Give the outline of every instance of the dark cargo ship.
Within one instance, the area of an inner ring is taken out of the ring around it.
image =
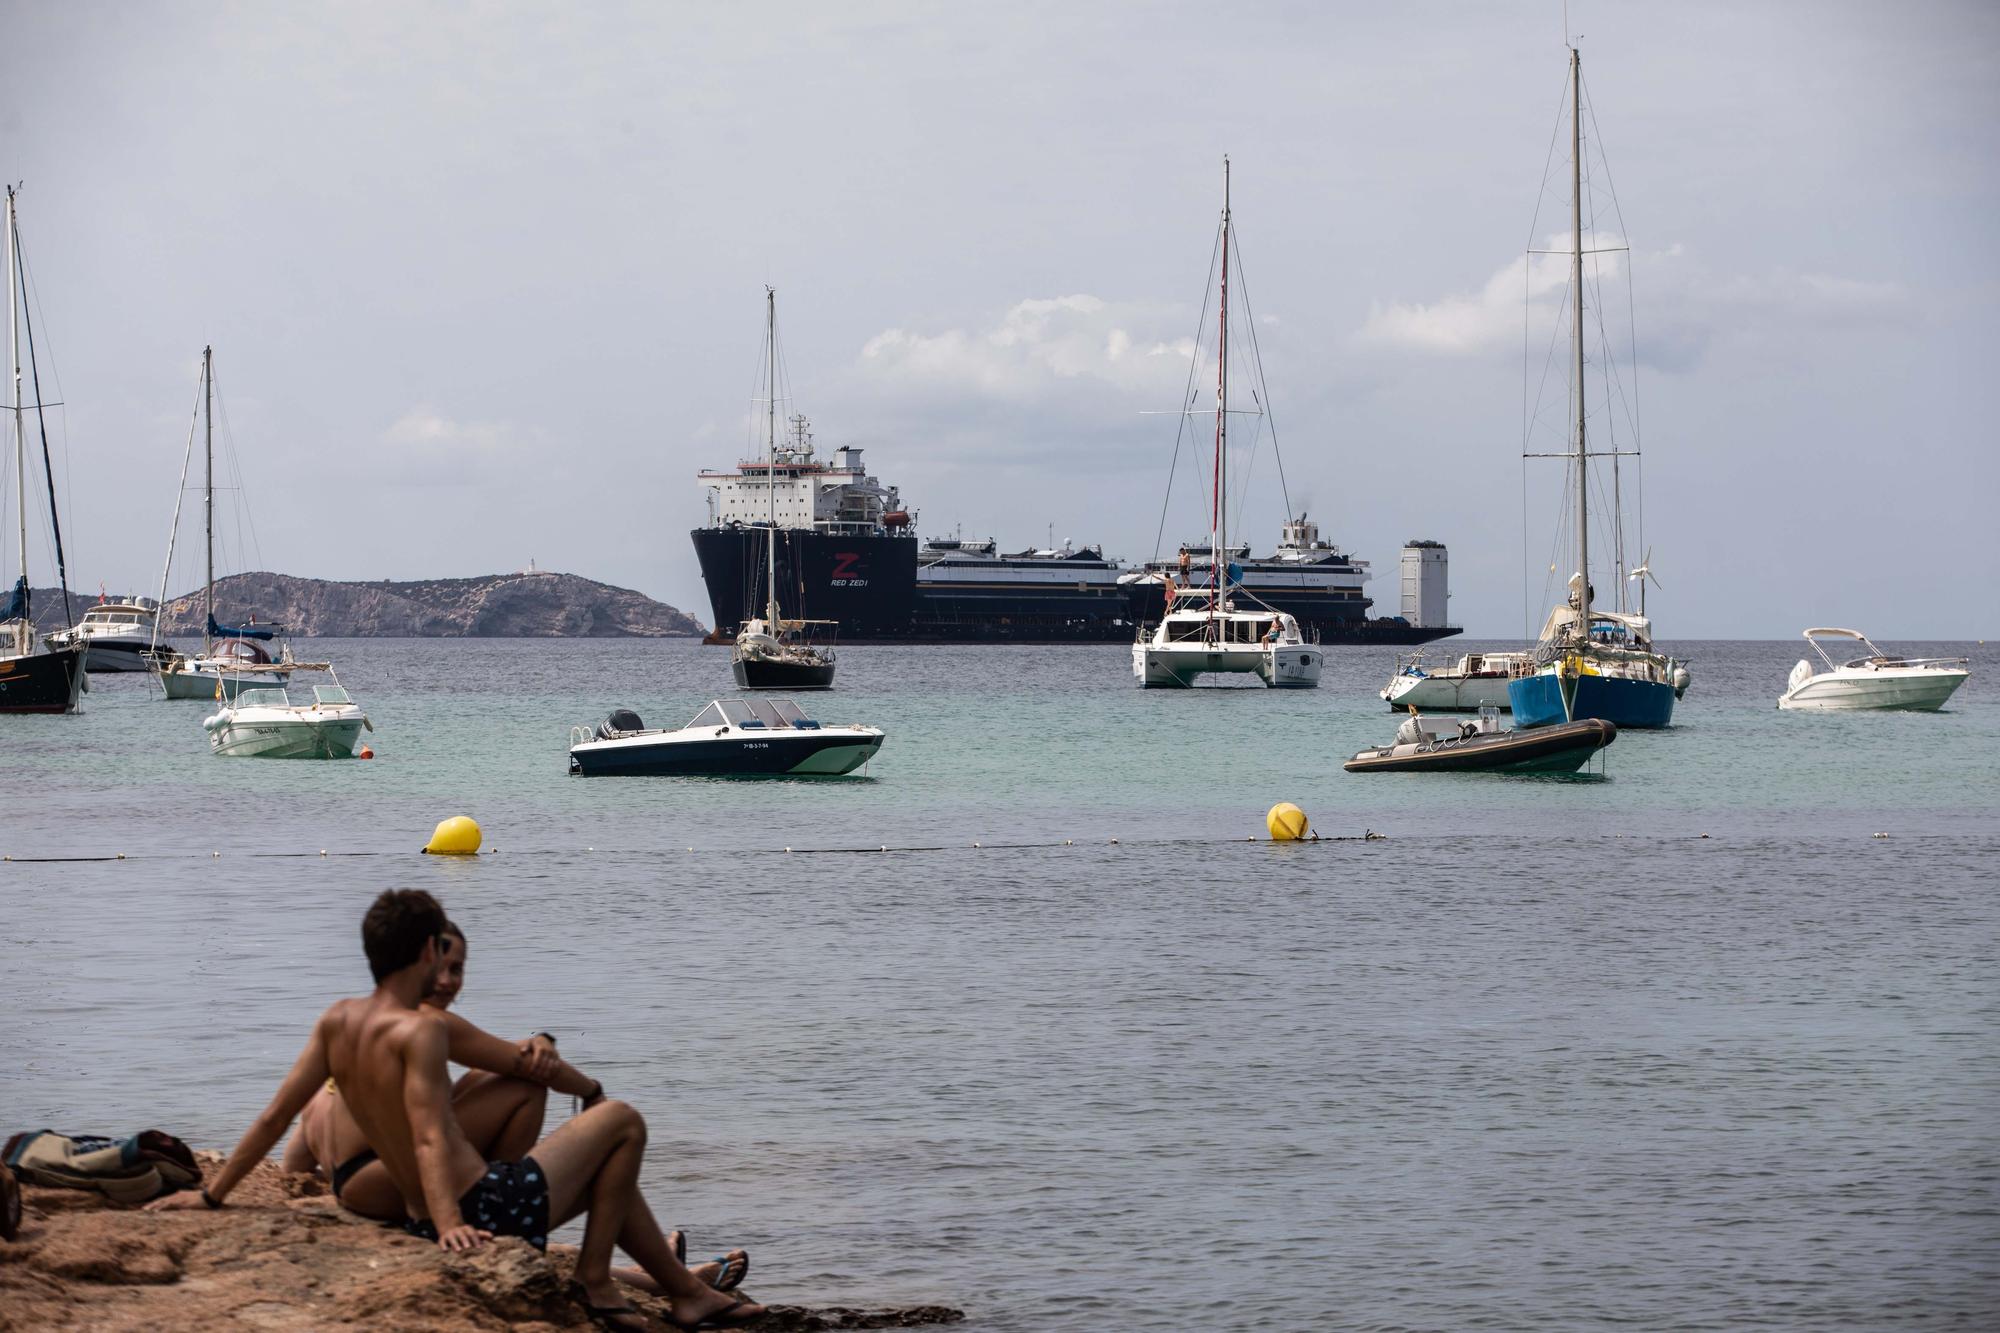
[[[745,459],[732,470],[700,473],[711,492],[709,525],[691,533],[713,615],[713,640],[726,642],[762,606],[762,560],[770,537],[775,485],[777,582],[782,616],[837,621],[840,642],[1128,642],[1139,624],[1161,613],[1165,577],[1205,579],[1211,556],[1205,543],[1183,546],[1179,558],[1131,567],[1105,556],[1101,547],[1072,545],[1001,553],[994,541],[939,538],[920,544],[899,492],[865,473],[859,448],[840,447],[828,463],[817,460],[806,419],[797,416],[773,463]],[[1316,526],[1303,515],[1287,524],[1275,553],[1253,557],[1247,544],[1230,547],[1240,587],[1260,601],[1294,616],[1305,631],[1328,643],[1417,644],[1459,632],[1451,626],[1422,627],[1402,617],[1370,618],[1371,600],[1362,592],[1369,566],[1319,539]]]

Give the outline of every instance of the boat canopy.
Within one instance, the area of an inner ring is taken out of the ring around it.
[[[212,614],[207,619],[207,634],[211,639],[232,638],[251,639],[263,641],[271,640],[277,631],[273,628],[251,626],[235,627],[218,624]]]
[[[1593,625],[1604,624],[1616,625],[1627,630],[1637,645],[1649,647],[1651,643],[1650,619],[1642,616],[1593,608],[1590,618]],[[1550,642],[1573,635],[1579,617],[1576,609],[1565,604],[1553,607],[1540,636],[1542,642]]]
[[[4,606],[0,606],[0,621],[4,621],[29,618],[30,598],[27,578],[24,573],[17,580]]]
[[[1852,639],[1868,643],[1867,637],[1862,632],[1853,629],[1821,627],[1803,630],[1803,636],[1810,640],[1815,637],[1839,637]]]

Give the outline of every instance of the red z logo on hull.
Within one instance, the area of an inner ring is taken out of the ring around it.
[[[866,578],[856,577],[856,566],[860,564],[862,557],[858,552],[835,553],[835,564],[830,575],[830,587],[860,587],[868,585]]]

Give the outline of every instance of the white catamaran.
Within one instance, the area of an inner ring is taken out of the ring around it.
[[[1165,611],[1158,625],[1140,625],[1132,650],[1132,672],[1143,688],[1183,688],[1208,673],[1252,673],[1274,688],[1312,688],[1318,685],[1324,662],[1324,650],[1304,638],[1293,615],[1266,607],[1239,586],[1239,572],[1228,547],[1229,458],[1228,453],[1228,303],[1232,232],[1229,193],[1229,163],[1225,157],[1225,197],[1220,226],[1221,280],[1218,323],[1214,463],[1214,481],[1210,496],[1210,552],[1223,554],[1209,560],[1207,580],[1182,586],[1169,575],[1165,580]]]

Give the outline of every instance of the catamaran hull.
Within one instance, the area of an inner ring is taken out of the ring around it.
[[[320,721],[230,722],[209,731],[212,753],[227,757],[331,759],[352,757],[365,723],[357,717],[352,719],[333,719]]]
[[[1670,726],[1676,695],[1672,684],[1582,673],[1566,679],[1553,672],[1545,671],[1511,680],[1508,687],[1512,712],[1518,728],[1533,728],[1591,719],[1607,720],[1620,728],[1654,729]]]
[[[1324,652],[1314,647],[1282,646],[1271,648],[1162,648],[1143,643],[1133,645],[1133,672],[1143,688],[1190,688],[1199,676],[1207,674],[1254,674],[1272,688],[1316,688],[1323,670]]]
[[[1438,675],[1418,676],[1405,674],[1397,676],[1380,694],[1392,711],[1401,712],[1413,706],[1424,712],[1456,711],[1475,712],[1484,707],[1511,709],[1508,678],[1504,676],[1451,677]]]
[[[833,685],[835,666],[833,662],[803,662],[769,658],[751,658],[737,657],[731,662],[737,685],[742,688],[765,691],[829,690]]]
[[[1346,771],[1566,773],[1576,772],[1590,757],[1617,738],[1617,726],[1605,721],[1593,719],[1535,729],[1488,733],[1461,739],[1452,738],[1425,745],[1399,745],[1360,752],[1343,766]]]
[[[570,772],[581,775],[758,776],[846,774],[861,766],[881,748],[882,735],[828,730],[784,735],[748,736],[739,732],[713,739],[652,741],[631,739],[582,743],[570,749]]]
[[[85,674],[83,649],[69,648],[0,659],[0,713],[38,713],[59,714],[77,711]]]
[[[1935,711],[1943,706],[1970,673],[1956,670],[1925,670],[1911,673],[1871,672],[1861,676],[1824,673],[1813,677],[1779,699],[1778,706],[1784,709],[1827,711],[1838,710],[1880,710]]]

